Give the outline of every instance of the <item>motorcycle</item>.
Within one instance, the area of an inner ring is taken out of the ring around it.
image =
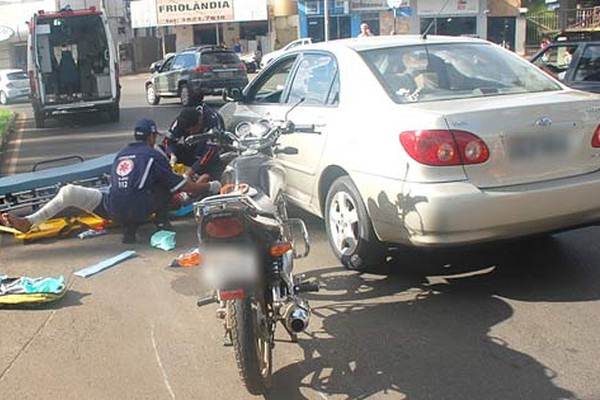
[[[255,123],[243,122],[237,125],[234,133],[224,131],[208,133],[229,140],[236,155],[228,164],[223,174],[221,194],[207,197],[193,204],[198,227],[199,249],[203,257],[203,269],[206,279],[214,290],[212,295],[198,301],[199,306],[216,301],[219,305],[216,316],[223,321],[225,336],[234,350],[240,375],[248,391],[254,395],[268,392],[272,371],[273,349],[275,345],[274,336],[277,323],[281,323],[294,343],[298,334],[307,328],[311,313],[309,305],[301,293],[318,291],[318,285],[293,274],[293,259],[306,257],[311,249],[306,226],[302,220],[288,217],[284,194],[285,175],[275,156],[280,153],[297,155],[297,149],[288,147],[281,148],[276,144],[280,136],[297,132],[316,133],[314,126],[298,126],[287,120],[287,115],[299,102],[287,113],[284,121],[261,120]],[[191,136],[187,141],[200,140],[204,134]]]

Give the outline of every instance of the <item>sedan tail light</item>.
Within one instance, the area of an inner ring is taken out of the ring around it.
[[[206,224],[204,228],[204,232],[210,237],[214,239],[225,239],[235,237],[242,233],[244,229],[244,227],[241,221],[235,218],[219,218],[210,221]]]
[[[212,71],[212,67],[209,65],[200,65],[194,69],[194,72],[201,73],[206,72],[210,72]]]
[[[412,158],[423,164],[433,166],[449,166],[475,164],[483,163],[489,159],[489,150],[487,146],[480,138],[473,134],[465,131],[447,130],[422,130],[420,131],[410,131],[402,132],[399,138],[403,147]]]
[[[242,71],[246,71],[247,68],[246,67],[245,63],[241,62],[238,66],[238,70]]]
[[[591,143],[593,148],[599,148],[600,146],[600,125],[598,125],[592,137],[592,141]]]

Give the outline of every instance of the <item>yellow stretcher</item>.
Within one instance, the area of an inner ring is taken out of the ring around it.
[[[99,229],[114,226],[113,222],[102,218],[94,214],[87,214],[89,215],[64,217],[52,219],[46,221],[39,225],[32,228],[29,232],[23,233],[14,228],[0,225],[0,232],[12,233],[16,239],[27,241],[31,241],[39,239],[52,237],[56,236],[63,237],[67,236],[74,232],[89,229]]]

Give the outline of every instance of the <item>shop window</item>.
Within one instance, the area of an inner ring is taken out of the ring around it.
[[[319,0],[306,0],[305,4],[306,6],[306,14],[320,14],[321,12],[321,1]]]
[[[464,36],[476,36],[477,32],[477,21],[476,17],[439,17],[437,18],[421,18],[420,25],[420,32],[423,33],[429,28],[428,33],[432,35]]]

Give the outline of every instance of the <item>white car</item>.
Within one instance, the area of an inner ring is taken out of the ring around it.
[[[229,130],[240,121],[262,118],[283,119],[287,111],[295,124],[315,124],[320,134],[298,133],[281,137],[281,145],[298,148],[298,155],[278,154],[287,172],[286,195],[293,203],[325,220],[327,235],[335,254],[350,268],[361,269],[377,264],[385,257],[387,244],[427,247],[456,246],[553,232],[600,222],[600,96],[567,87],[514,53],[484,40],[454,37],[389,36],[345,40],[309,45],[282,55],[258,75],[241,93],[229,93],[236,101],[226,104],[220,111]]]
[[[280,55],[296,47],[301,46],[307,45],[312,43],[312,38],[300,38],[289,43],[281,49],[268,53],[262,56],[260,64],[260,67],[263,68],[267,65],[273,60]]]
[[[23,70],[17,69],[7,69],[5,70],[0,70],[0,104],[5,105],[12,101],[26,99],[30,96],[30,85],[28,76]]]

